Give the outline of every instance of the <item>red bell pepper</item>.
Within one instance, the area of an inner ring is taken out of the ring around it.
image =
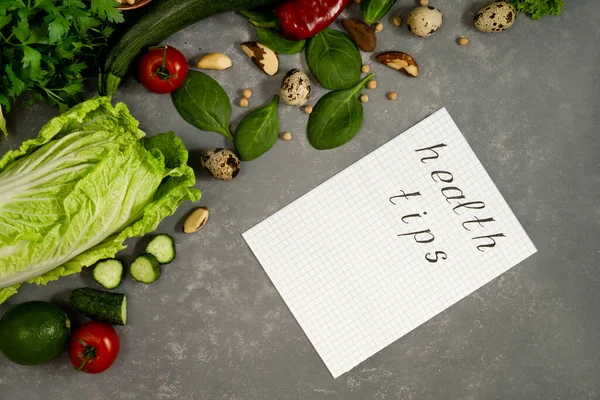
[[[312,37],[322,31],[333,22],[337,18],[350,2],[352,0],[288,0],[278,5],[275,9],[275,13],[280,20],[280,26],[283,36],[291,40],[302,40]]]

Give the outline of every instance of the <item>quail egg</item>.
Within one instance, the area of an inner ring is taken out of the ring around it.
[[[484,32],[501,32],[509,28],[513,25],[517,15],[517,11],[513,5],[506,1],[495,1],[480,9],[476,14],[474,18],[474,25],[477,30]]]
[[[302,71],[298,69],[291,69],[285,76],[282,82],[281,89],[281,97],[286,104],[297,107],[305,105],[310,97],[311,91],[311,84],[307,75]]]
[[[411,33],[420,37],[426,37],[430,36],[438,30],[442,24],[443,20],[443,13],[435,7],[429,6],[419,6],[412,10],[407,19],[407,26]]]

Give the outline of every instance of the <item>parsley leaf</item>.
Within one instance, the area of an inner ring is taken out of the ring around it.
[[[533,20],[538,20],[545,16],[550,15],[559,15],[562,11],[563,6],[564,8],[564,0],[510,0],[519,12],[524,12],[530,15]]]
[[[116,0],[21,0],[0,0],[0,100],[1,112],[7,113],[16,97],[27,91],[31,94],[30,102],[42,101],[63,110],[80,100],[86,81],[95,75],[97,68],[97,55],[107,43],[107,37],[113,32],[115,23],[124,21]]]
[[[58,43],[62,37],[66,35],[69,30],[69,22],[59,13],[57,12],[53,14],[54,20],[48,24],[49,42],[52,44]]]
[[[22,17],[14,28],[13,26],[12,32],[17,39],[22,43],[25,43],[30,35],[29,24],[27,19],[23,18]]]
[[[97,13],[101,19],[106,20],[113,22],[119,23],[124,21],[122,14],[114,6],[118,3],[114,0],[91,0],[91,11]]]
[[[23,55],[22,62],[23,67],[31,66],[32,69],[39,69],[41,61],[42,55],[36,50],[28,46],[22,46]]]
[[[6,65],[5,70],[11,84],[11,86],[8,91],[8,96],[15,97],[21,94],[26,88],[25,83],[18,78],[10,65]]]
[[[0,30],[9,23],[10,23],[12,19],[12,15],[10,14],[6,15],[0,15]]]

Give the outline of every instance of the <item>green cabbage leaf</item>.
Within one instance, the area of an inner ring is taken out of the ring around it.
[[[49,121],[40,131],[36,138],[25,141],[20,148],[6,153],[0,160],[0,304],[15,293],[21,282],[45,284],[62,276],[80,272],[83,267],[92,265],[98,260],[111,257],[124,248],[123,241],[155,230],[160,221],[174,213],[180,204],[187,200],[198,201],[201,193],[193,187],[195,179],[193,170],[187,165],[188,153],[182,141],[172,131],[147,138],[124,104],[120,103],[113,107],[107,98],[97,97],[81,103],[65,113]]]

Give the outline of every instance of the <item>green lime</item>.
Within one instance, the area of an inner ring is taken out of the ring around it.
[[[70,322],[67,315],[58,305],[40,301],[32,301],[12,306],[0,320],[0,350],[9,360],[22,365],[34,365],[49,361],[61,353],[70,334]]]

